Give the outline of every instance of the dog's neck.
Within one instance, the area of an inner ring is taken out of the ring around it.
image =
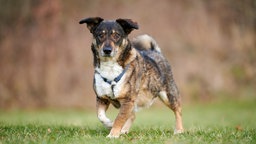
[[[135,59],[136,55],[136,50],[134,49],[132,49],[131,52],[129,59],[124,62],[125,67],[121,66],[117,61],[113,60],[104,62],[100,62],[100,65],[97,67],[95,67],[95,71],[101,75],[102,77],[107,79],[108,80],[112,81],[118,78],[118,77],[122,77],[129,66],[132,60],[133,61]]]
[[[133,48],[132,47],[130,42],[128,39],[128,43],[124,51],[122,52],[117,60],[118,64],[124,68],[133,61],[136,57],[136,50]]]
[[[112,81],[113,80],[120,75],[123,71],[124,70],[122,66],[121,66],[115,61],[109,61],[105,62],[101,62],[100,64],[100,67],[96,67],[95,69],[97,73],[98,73],[103,77],[107,79]]]
[[[130,56],[131,56],[131,51],[132,49],[131,44],[129,40],[127,40],[127,44],[125,48],[119,56],[117,60],[117,61],[119,64],[120,65],[123,67],[125,67],[125,65],[127,62],[125,61],[128,61]]]

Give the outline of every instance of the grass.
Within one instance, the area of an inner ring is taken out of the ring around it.
[[[187,131],[183,134],[177,135],[173,135],[174,117],[170,110],[163,106],[159,107],[155,107],[143,110],[137,113],[137,117],[129,135],[123,135],[118,139],[109,139],[105,138],[109,131],[103,127],[99,121],[98,121],[94,112],[87,112],[79,110],[75,110],[57,111],[55,110],[19,111],[0,112],[0,144],[11,143],[84,143],[100,144],[109,143],[119,144],[128,143],[136,143],[140,144],[151,143],[155,144],[160,143],[165,143],[169,144],[178,143],[233,143],[256,143],[256,107],[255,102],[252,101],[248,102],[233,102],[209,104],[199,104],[188,105],[183,108],[184,125]],[[116,110],[110,110],[115,114],[109,113],[110,117],[113,118],[117,112]]]

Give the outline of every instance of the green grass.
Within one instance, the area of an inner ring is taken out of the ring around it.
[[[129,135],[123,135],[118,139],[109,139],[105,138],[109,131],[103,127],[97,119],[95,112],[88,112],[80,110],[76,110],[56,111],[52,110],[24,111],[18,111],[0,112],[0,144],[9,143],[82,143],[102,144],[107,143],[139,143],[143,144],[150,143],[154,144],[161,143],[165,143],[169,144],[178,143],[212,143],[216,144],[221,143],[256,143],[256,103],[253,101],[249,102],[235,102],[208,104],[195,104],[183,107],[183,114],[184,124],[186,131],[184,134],[177,135],[173,135],[174,117],[171,111],[163,106],[159,107],[155,107],[143,110],[137,113],[137,117]],[[115,110],[110,110],[115,114],[109,113],[110,117],[113,118],[117,111]]]

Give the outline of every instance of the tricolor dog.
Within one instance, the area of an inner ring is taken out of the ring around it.
[[[80,24],[86,23],[88,28],[93,36],[91,48],[94,58],[94,66],[95,70],[93,87],[97,97],[97,114],[99,119],[106,127],[112,129],[107,137],[112,138],[117,138],[122,134],[127,134],[135,118],[135,113],[139,108],[148,107],[152,104],[155,98],[160,98],[160,100],[174,112],[176,123],[174,133],[182,133],[183,131],[181,111],[181,102],[178,90],[173,77],[170,66],[167,60],[163,55],[155,40],[147,35],[141,35],[131,41],[128,39],[128,35],[135,29],[138,29],[138,24],[130,19],[105,20],[99,17],[92,17],[81,20]],[[113,122],[106,116],[106,111],[111,103],[115,108],[121,108],[116,118]]]

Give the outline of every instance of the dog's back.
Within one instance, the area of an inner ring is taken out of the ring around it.
[[[157,78],[156,78],[157,82],[153,82],[148,86],[159,87],[155,89],[157,89],[157,94],[155,95],[159,95],[159,91],[166,91],[168,95],[167,96],[166,94],[167,98],[162,96],[159,97],[173,109],[175,109],[177,102],[179,98],[179,93],[173,77],[171,67],[167,60],[163,55],[160,48],[156,42],[153,38],[147,35],[141,35],[134,39],[133,38],[132,44],[134,48],[138,51],[143,58],[146,66],[145,71],[146,74],[149,70],[150,71],[149,75],[151,75],[151,77],[159,77]],[[151,88],[152,91],[156,88]],[[153,83],[157,84],[158,86],[154,85]],[[172,102],[166,102],[167,100]],[[154,72],[151,71],[152,70],[152,68]]]

